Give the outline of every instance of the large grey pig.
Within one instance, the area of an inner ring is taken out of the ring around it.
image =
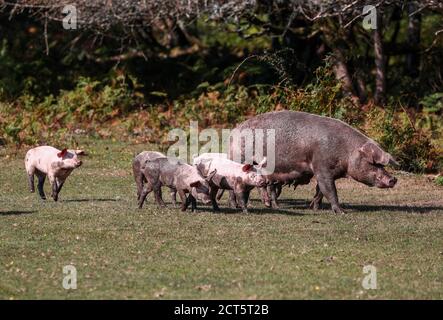
[[[29,150],[26,155],[25,160],[25,166],[28,177],[29,186],[31,193],[35,192],[34,179],[35,174],[38,178],[38,189],[40,197],[45,200],[46,198],[43,188],[46,176],[48,177],[52,188],[51,196],[56,201],[65,181],[74,169],[82,165],[82,161],[78,157],[78,155],[84,155],[84,150],[70,150],[66,149],[60,150],[50,146],[41,146]]]
[[[139,201],[143,188],[144,184],[146,181],[141,168],[146,161],[151,161],[160,158],[166,158],[165,154],[155,151],[143,151],[136,156],[133,160],[132,166],[133,170],[133,173],[137,188],[137,201]],[[176,189],[170,189],[171,199],[173,206],[176,207]]]
[[[250,191],[255,187],[262,187],[266,185],[266,181],[260,172],[261,168],[267,163],[265,157],[258,165],[242,164],[227,159],[227,154],[217,153],[205,153],[193,159],[193,164],[202,172],[210,172],[215,169],[217,173],[213,180],[213,192],[212,194],[215,198],[215,195],[219,189],[226,190],[233,190],[230,193],[230,205],[236,207],[237,201],[243,212],[247,213],[247,203]],[[219,210],[217,205],[213,210]],[[211,200],[215,203],[215,199]]]
[[[139,208],[142,208],[145,198],[153,190],[157,204],[164,207],[165,205],[161,197],[161,187],[164,186],[177,190],[182,203],[181,210],[185,211],[190,202],[192,206],[192,212],[196,207],[196,199],[206,204],[212,203],[211,191],[211,187],[210,183],[216,172],[215,170],[210,173],[204,178],[198,170],[194,167],[177,159],[169,157],[159,158],[150,161],[145,161],[141,169],[145,178],[146,182],[141,193],[139,200]],[[188,199],[185,195],[189,193]]]
[[[275,168],[273,173],[266,176],[269,183],[274,189],[277,184],[292,184],[296,185],[309,183],[313,176],[317,181],[317,191],[311,205],[314,209],[318,208],[324,195],[329,201],[334,212],[344,212],[339,204],[335,183],[336,179],[350,177],[369,186],[375,186],[381,188],[392,188],[398,180],[389,174],[383,167],[389,164],[397,164],[390,154],[382,150],[377,143],[360,132],[339,120],[303,112],[283,111],[262,114],[245,121],[236,127],[241,131],[245,129],[275,129]],[[234,156],[237,151],[244,157],[244,145],[234,144],[232,138],[230,148],[230,157]],[[270,150],[264,150],[264,155],[268,155],[268,162]],[[272,200],[276,202],[275,191]],[[253,159],[244,159],[249,162]]]

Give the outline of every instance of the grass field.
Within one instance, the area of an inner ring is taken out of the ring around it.
[[[327,210],[316,212],[306,209],[308,200],[313,196],[315,184],[311,183],[294,191],[287,188],[282,195],[281,210],[271,210],[263,207],[256,192],[252,194],[254,207],[248,215],[226,208],[226,198],[221,201],[222,214],[213,214],[204,205],[195,213],[183,213],[174,208],[158,209],[149,194],[147,206],[141,210],[136,209],[135,187],[131,173],[131,160],[134,153],[149,147],[112,142],[85,140],[82,145],[89,153],[81,167],[68,179],[57,203],[51,200],[41,201],[36,194],[29,194],[23,164],[24,150],[14,155],[2,150],[0,156],[0,299],[82,299],[86,298],[197,299],[202,298],[237,299],[300,298],[353,299],[412,298],[443,299],[443,187],[438,187],[424,177],[398,173],[399,182],[395,189],[387,190],[374,189],[345,179],[338,183],[339,196],[348,214],[336,215]],[[65,290],[62,286],[64,265],[75,265],[78,277],[77,290]],[[364,265],[374,265],[377,269],[377,290],[365,290],[362,286]],[[169,202],[169,194],[164,191],[164,199]]]

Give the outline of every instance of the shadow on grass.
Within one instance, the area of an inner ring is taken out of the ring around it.
[[[309,208],[309,201],[297,199],[279,199],[280,208],[276,209],[264,207],[257,207],[257,204],[261,203],[261,200],[257,199],[252,199],[251,202],[254,203],[254,207],[248,208],[248,214],[279,214],[293,216],[303,216],[314,215],[327,212],[333,214],[329,203],[323,203],[321,207],[317,212]],[[342,208],[347,212],[367,212],[388,211],[408,213],[416,212],[417,213],[430,213],[434,211],[443,211],[443,206],[419,206],[397,205],[374,205],[356,204],[342,203]],[[213,212],[212,207],[199,204],[195,212],[204,213],[227,214],[243,214],[241,208],[230,208],[227,204],[220,201],[218,203],[221,211],[217,212]],[[174,207],[171,202],[165,202],[167,209],[177,210],[178,212],[182,212],[180,209],[180,202],[178,202],[177,207]],[[191,212],[190,206],[185,212]],[[156,203],[151,203],[156,208],[160,208],[154,204]],[[106,201],[118,201],[113,199],[111,199]],[[299,211],[303,209],[303,213]]]
[[[18,215],[23,215],[32,214],[38,211],[34,210],[12,210],[10,211],[0,211],[0,216]]]
[[[62,202],[114,202],[118,201],[117,199],[107,198],[94,198],[86,199],[88,198],[83,198],[81,199],[70,199],[62,200]]]
[[[344,210],[351,210],[357,212],[384,211],[404,212],[409,213],[413,212],[424,213],[429,213],[435,211],[443,211],[443,206],[427,206],[402,205],[382,205],[360,204],[341,203]],[[278,202],[286,208],[294,207],[297,208],[309,210],[309,205],[310,201],[295,199],[279,199]],[[320,211],[331,210],[331,207],[329,203],[323,203]]]
[[[435,211],[443,211],[443,206],[419,206],[397,205],[381,205],[349,204],[344,204],[343,207],[346,210],[352,210],[364,212],[375,211],[393,211],[400,212],[400,211],[408,213],[414,212],[423,213],[429,213]]]
[[[308,215],[305,213],[295,212],[291,210],[284,209],[262,208],[255,208],[257,207],[248,208],[248,213],[243,213],[240,208],[232,208],[225,206],[219,204],[220,207],[220,211],[214,212],[211,207],[198,206],[195,212],[205,212],[219,214],[239,214],[252,215],[257,214],[255,215],[266,214],[278,214],[294,216],[301,216]]]

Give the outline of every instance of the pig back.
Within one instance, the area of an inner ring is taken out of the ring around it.
[[[334,119],[302,112],[286,111],[279,111],[262,114],[247,120],[237,126],[236,129],[242,130],[247,129],[275,129],[275,173],[296,171],[301,172],[312,172],[312,161],[317,159],[322,161],[326,164],[333,163],[345,162],[351,152],[369,140],[368,138],[358,131],[341,121]],[[240,151],[242,155],[242,161],[249,161],[244,156],[244,145],[234,144],[231,138],[230,153],[231,158],[234,152]],[[266,147],[266,137],[262,153],[270,160],[269,151]]]

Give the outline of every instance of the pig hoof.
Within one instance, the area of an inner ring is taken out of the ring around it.
[[[279,209],[279,205],[275,203],[273,203],[272,206],[273,209]]]
[[[345,214],[345,212],[342,208],[338,207],[339,208],[333,208],[333,212],[337,214]]]
[[[320,207],[318,203],[312,202],[311,202],[309,206],[309,208],[315,211],[319,210]]]

